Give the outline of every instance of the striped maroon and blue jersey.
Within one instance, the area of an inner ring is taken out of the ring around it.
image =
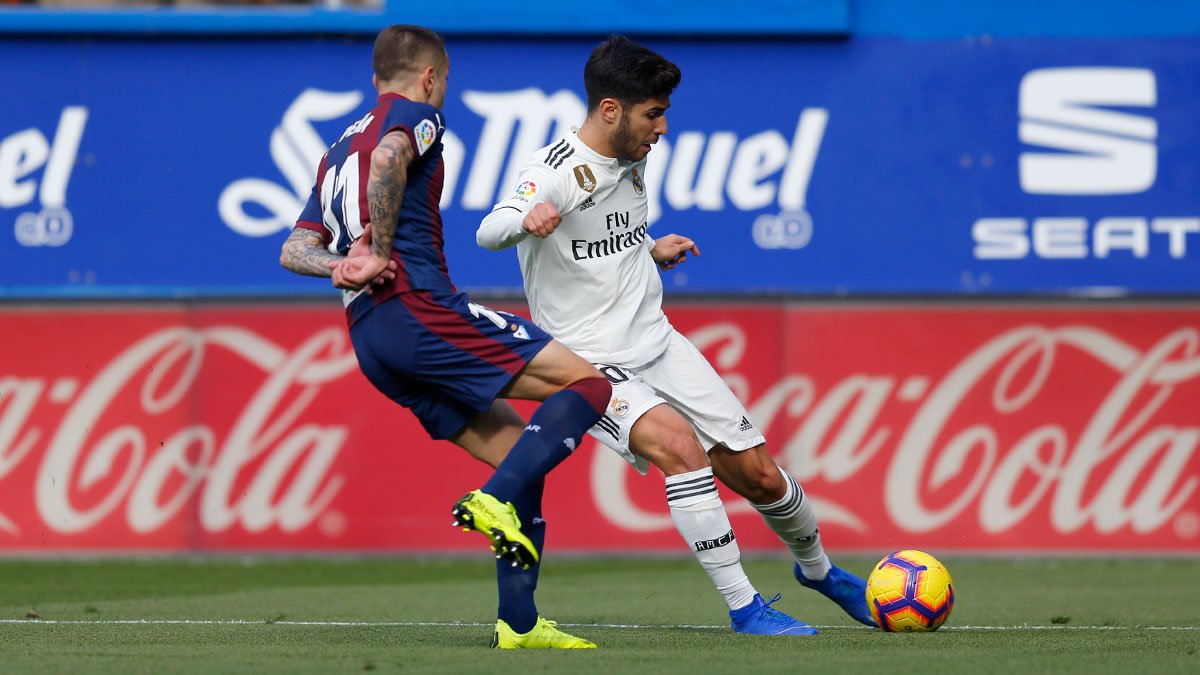
[[[354,305],[372,305],[409,290],[455,291],[445,263],[442,216],[439,207],[444,178],[442,145],[445,123],[442,111],[428,104],[415,102],[397,94],[382,94],[371,111],[349,127],[325,154],[319,165],[316,183],[296,226],[320,233],[329,252],[344,255],[370,222],[367,192],[371,153],[386,134],[399,129],[406,134],[414,152],[414,158],[408,169],[406,185],[395,230],[392,257],[398,264],[396,278],[370,295],[362,295],[348,310],[351,319],[370,307],[354,309]]]

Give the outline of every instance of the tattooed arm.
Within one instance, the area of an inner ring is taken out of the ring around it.
[[[359,287],[368,283],[389,266],[399,213],[406,185],[408,168],[414,157],[411,143],[402,131],[394,131],[384,136],[372,152],[367,187],[367,197],[371,221],[370,255],[350,257],[340,263],[334,277],[335,286],[346,288]]]
[[[283,245],[280,261],[281,265],[288,270],[301,275],[331,277],[331,264],[341,260],[341,256],[329,252],[325,247],[321,236],[312,230],[295,227]]]
[[[406,185],[408,168],[414,158],[413,149],[406,134],[400,131],[393,131],[385,136],[372,152],[370,171],[367,186],[367,196],[373,229],[372,238],[372,254],[385,260],[390,259],[395,231]]]

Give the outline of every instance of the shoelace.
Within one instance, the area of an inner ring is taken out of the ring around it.
[[[772,604],[781,599],[782,595],[778,593],[768,600],[764,600],[764,609],[761,615],[773,623],[789,625],[795,623],[795,620],[783,613],[771,607]]]

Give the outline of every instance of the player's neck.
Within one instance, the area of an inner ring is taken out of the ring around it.
[[[414,85],[406,86],[392,85],[379,87],[378,91],[378,95],[393,94],[402,96],[411,101],[422,103],[429,103],[429,94],[419,83]]]
[[[598,124],[594,124],[589,118],[581,127],[577,133],[577,138],[590,149],[602,156],[608,158],[615,158],[616,154],[610,142],[610,135],[605,128]]]

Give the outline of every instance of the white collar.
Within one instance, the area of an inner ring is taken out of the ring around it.
[[[632,163],[615,158],[605,156],[598,153],[584,142],[579,139],[577,135],[579,127],[574,125],[569,128],[571,133],[566,138],[568,142],[582,155],[582,158],[590,163],[601,165],[614,170],[621,170]]]

